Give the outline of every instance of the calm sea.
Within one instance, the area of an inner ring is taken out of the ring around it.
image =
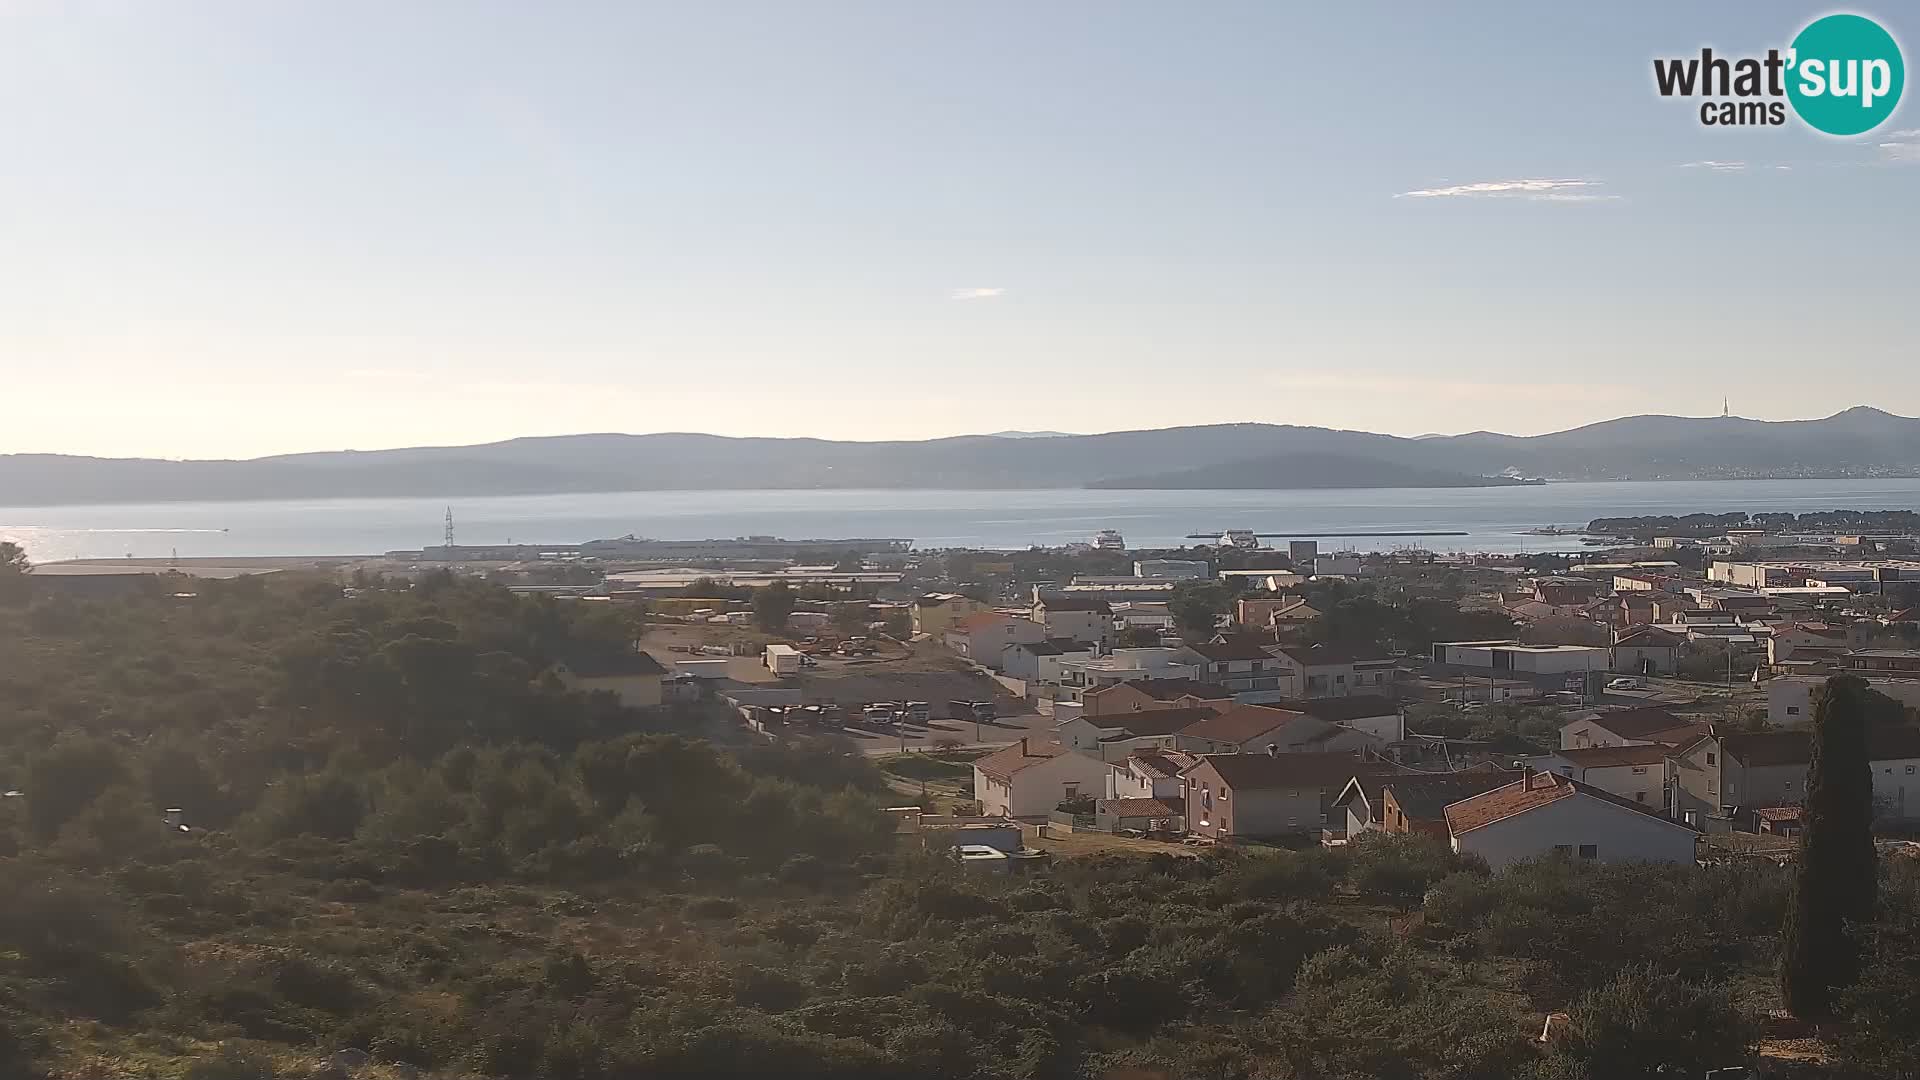
[[[1416,545],[1439,551],[1544,551],[1576,549],[1577,538],[1525,534],[1542,526],[1578,527],[1595,517],[1655,513],[1920,508],[1920,479],[1893,480],[1607,482],[1482,489],[1370,489],[1303,491],[896,491],[892,490],[647,492],[454,499],[410,498],[98,505],[0,508],[0,538],[23,544],[36,562],[78,558],[375,554],[439,543],[448,506],[453,507],[457,543],[567,543],[627,535],[672,539],[771,534],[790,538],[907,537],[923,547],[1013,548],[1084,541],[1099,529],[1119,529],[1132,547],[1175,546],[1189,533],[1241,528],[1278,533],[1463,531],[1467,536],[1350,540],[1361,551]]]

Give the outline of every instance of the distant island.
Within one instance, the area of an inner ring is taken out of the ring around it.
[[[1311,453],[1265,457],[1151,475],[1089,482],[1088,488],[1146,490],[1262,489],[1271,490],[1394,487],[1431,488],[1517,486],[1545,482],[1504,476],[1488,476],[1418,468],[1345,455]]]
[[[1556,481],[1920,477],[1920,421],[1861,406],[1818,420],[1767,422],[1728,417],[1635,416],[1534,437],[1484,432],[1417,438],[1292,425],[1224,424],[1078,435],[1023,431],[914,441],[864,442],[817,439],[731,438],[697,433],[592,434],[516,439],[482,445],[307,453],[242,460],[113,459],[44,454],[0,455],[0,506],[358,497],[462,497],[669,490],[824,489],[1267,488],[1500,486],[1516,475]]]

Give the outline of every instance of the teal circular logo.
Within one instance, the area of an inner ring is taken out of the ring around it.
[[[1786,93],[1796,113],[1810,126],[1829,135],[1852,136],[1871,131],[1889,118],[1899,102],[1904,85],[1904,65],[1898,42],[1875,21],[1855,14],[1833,14],[1810,23],[1792,40]]]

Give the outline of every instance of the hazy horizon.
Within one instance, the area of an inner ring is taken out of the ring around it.
[[[1920,227],[1920,124],[1911,105],[1866,138],[1828,139],[1801,127],[1714,129],[1652,89],[1650,57],[1780,46],[1823,5],[1535,7],[1299,9],[1237,1],[1194,11],[1141,2],[1024,4],[577,3],[564,10],[478,2],[140,5],[29,0],[0,5],[0,89],[23,106],[0,114],[10,157],[0,188],[10,258],[0,270],[0,350],[13,359],[0,451],[183,459],[472,443],[596,431],[681,431],[882,441],[1013,430],[1115,431],[1243,421],[1403,434],[1492,430],[1528,436],[1632,414],[1741,415],[1772,420],[1828,415],[1858,403],[1920,413],[1909,316]],[[1920,41],[1914,14],[1876,12],[1897,36]]]

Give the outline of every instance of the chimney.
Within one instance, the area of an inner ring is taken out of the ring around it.
[[[1266,749],[1266,752],[1269,757],[1277,757],[1279,752],[1277,743],[1269,743]]]
[[[1020,739],[1020,745],[1022,757],[1030,756],[1028,746],[1028,738],[1024,736]]]

